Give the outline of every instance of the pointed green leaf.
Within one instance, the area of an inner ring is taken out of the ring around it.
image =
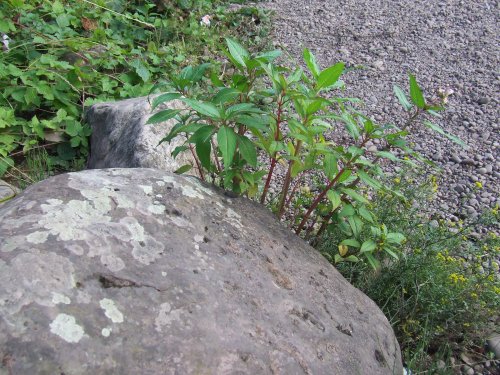
[[[173,172],[176,174],[182,174],[187,172],[192,169],[192,165],[191,164],[187,164],[182,166]]]
[[[196,142],[195,147],[196,145],[196,153],[199,159],[201,164],[205,169],[210,170],[211,164],[211,143],[209,138],[208,140]]]
[[[367,185],[375,189],[379,189],[382,187],[381,183],[376,180],[370,176],[365,171],[359,170],[358,169],[357,174],[361,181],[362,181]]]
[[[387,246],[385,246],[383,250],[389,254],[391,256],[397,260],[399,259],[399,257],[395,251],[395,250]]]
[[[364,206],[362,206],[358,208],[358,212],[360,216],[369,222],[373,224],[374,223],[373,214]]]
[[[306,64],[315,79],[317,79],[320,73],[320,69],[316,61],[314,54],[313,54],[308,50],[310,49],[305,48],[303,52],[303,57]]]
[[[216,128],[214,126],[210,125],[205,125],[207,126],[202,127],[195,131],[188,141],[190,143],[196,143],[194,144],[209,142]]]
[[[353,233],[356,238],[359,238],[360,235],[364,224],[363,223],[361,219],[357,216],[355,215],[351,215],[353,216],[349,216],[347,220],[351,228]]]
[[[343,73],[345,64],[342,62],[340,62],[322,71],[318,76],[316,89],[319,90],[329,87],[336,83],[342,74]]]
[[[240,65],[244,67],[246,66],[246,61],[251,57],[246,49],[233,39],[229,38],[226,38],[226,42],[230,53],[234,60]]]
[[[244,136],[239,136],[238,139],[239,145],[239,149],[242,156],[247,162],[250,166],[255,167],[253,168],[257,167],[257,154],[255,146],[253,142],[246,137]]]
[[[346,239],[341,242],[340,245],[345,245],[357,248],[360,248],[361,244],[355,239]]]
[[[327,192],[327,196],[328,198],[331,202],[333,207],[332,206],[332,210],[334,210],[338,208],[340,206],[341,202],[341,195],[336,192],[332,190],[330,190]]]
[[[404,92],[399,86],[395,85],[394,85],[393,89],[396,96],[403,108],[408,111],[409,110],[412,108],[412,105],[408,100]]]
[[[168,93],[164,93],[154,98],[152,102],[152,109],[154,109],[159,105],[166,102],[176,99],[180,98],[182,95],[179,93],[172,92]]]
[[[207,102],[203,102],[191,99],[183,98],[179,99],[188,105],[194,110],[200,114],[212,118],[216,119],[220,119],[221,117],[219,110],[216,106],[212,104]]]
[[[368,240],[362,243],[360,251],[361,253],[366,252],[371,252],[377,248],[377,244],[372,240]]]
[[[179,113],[182,111],[178,109],[167,109],[158,112],[151,116],[148,120],[146,124],[154,124],[166,121],[174,117]]]
[[[429,121],[425,120],[424,123],[425,126],[440,134],[444,136],[463,147],[466,148],[467,146],[462,140],[455,136],[445,132],[442,128],[435,124]]]
[[[368,262],[373,269],[375,269],[375,270],[380,268],[380,262],[373,256],[371,252],[365,252],[364,254]]]
[[[223,156],[224,165],[227,170],[230,167],[233,159],[236,148],[237,142],[237,137],[233,129],[226,126],[222,126],[219,130],[217,134],[217,138],[218,146]]]
[[[337,167],[338,159],[332,154],[326,154],[324,158],[323,165],[323,169],[328,179],[331,180],[338,172],[338,165]]]
[[[423,109],[425,108],[425,99],[419,86],[415,78],[412,74],[409,75],[410,79],[410,94],[412,101],[418,108]]]
[[[388,233],[386,239],[387,242],[390,243],[397,244],[401,244],[406,238],[403,234],[399,233]]]

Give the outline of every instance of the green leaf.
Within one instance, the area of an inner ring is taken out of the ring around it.
[[[423,109],[425,108],[425,99],[419,86],[415,78],[412,74],[409,75],[410,81],[410,94],[412,101],[418,108]]]
[[[169,92],[171,93],[165,93],[158,96],[153,99],[152,104],[152,109],[154,109],[159,105],[166,102],[176,99],[179,99],[182,95],[179,93],[173,92]]]
[[[314,54],[313,54],[308,50],[310,49],[305,48],[303,52],[303,57],[306,64],[315,79],[317,79],[320,73],[320,69],[316,61]]]
[[[170,119],[174,117],[179,113],[182,111],[178,109],[167,109],[156,113],[150,117],[146,123],[147,124],[154,124],[169,120]]]
[[[246,61],[251,57],[246,49],[233,39],[229,38],[226,38],[226,42],[230,53],[234,60],[240,65],[244,67],[246,67]]]
[[[395,85],[394,84],[393,89],[395,94],[400,103],[403,107],[404,109],[408,111],[409,110],[412,108],[412,105],[408,100],[404,92],[399,86]]]
[[[196,131],[194,133],[189,139],[188,142],[197,144],[200,143],[204,143],[210,141],[211,138],[216,128],[214,126],[210,125],[206,125],[206,126],[200,128]]]
[[[340,194],[339,194],[333,190],[329,190],[327,193],[327,196],[328,198],[331,202],[333,206],[332,209],[333,210],[337,209],[340,206],[341,202],[341,198]]]
[[[376,270],[380,268],[380,262],[374,257],[372,253],[368,252],[365,252],[364,255],[366,258],[371,267]]]
[[[338,172],[338,165],[337,167],[338,159],[332,154],[326,154],[324,158],[323,165],[323,169],[328,179],[331,180]]]
[[[151,74],[148,67],[140,60],[136,59],[132,61],[131,60],[130,64],[134,69],[135,67],[135,71],[143,81],[144,82],[149,82],[151,77]]]
[[[377,244],[372,240],[368,240],[362,243],[360,251],[361,253],[366,252],[371,252],[377,248]]]
[[[214,105],[210,103],[206,102],[203,102],[192,99],[184,98],[179,99],[188,105],[194,110],[200,114],[212,118],[216,119],[220,119],[221,117],[219,109]]]
[[[189,149],[188,148],[188,147],[184,145],[180,146],[178,146],[172,151],[171,156],[175,159],[179,153],[183,152]]]
[[[397,244],[401,244],[406,238],[403,234],[399,233],[388,233],[386,239],[386,240],[388,243]]]
[[[358,208],[358,212],[360,216],[369,222],[373,224],[374,223],[373,214],[364,206],[362,206]]]
[[[347,220],[352,230],[355,237],[358,238],[359,238],[360,235],[364,224],[363,223],[361,219],[357,216],[355,215],[351,215],[353,216],[349,216]]]
[[[367,185],[373,188],[378,190],[379,189],[382,187],[381,183],[376,180],[370,176],[369,175],[369,174],[362,170],[358,170],[357,173],[357,174],[361,181],[362,181]]]
[[[343,171],[338,181],[339,184],[347,180],[351,175],[352,174],[352,170],[348,169]]]
[[[253,168],[257,167],[257,154],[255,146],[253,142],[246,137],[244,136],[238,136],[239,149],[242,156],[247,162],[250,166],[255,167]]]
[[[351,255],[344,259],[347,261],[355,263],[359,262],[359,258],[354,255]]]
[[[316,89],[319,90],[329,87],[336,83],[342,74],[343,73],[345,64],[342,62],[340,62],[322,71],[319,75],[317,81]]]
[[[208,140],[204,141],[199,140],[201,141],[196,142],[195,147],[196,145],[196,153],[199,159],[201,164],[205,169],[210,170],[211,164],[211,146],[210,137]]]
[[[223,156],[224,165],[227,170],[230,167],[233,159],[236,148],[237,142],[237,137],[233,129],[227,126],[223,126],[218,130],[217,136],[218,146]]]
[[[242,93],[238,90],[234,88],[229,88],[225,87],[218,91],[218,93],[213,97],[212,102],[212,103],[219,104],[224,104],[232,101],[236,98]]]
[[[375,153],[377,154],[376,155],[383,158],[386,158],[392,161],[399,162],[400,162],[400,159],[390,152],[386,151],[379,151]]]
[[[360,244],[356,239],[345,239],[339,244],[341,245],[345,245],[357,248],[360,248],[361,245]]]
[[[191,164],[187,164],[182,166],[173,172],[176,174],[182,174],[187,172],[192,169],[192,165]]]
[[[425,126],[442,135],[454,142],[465,148],[467,148],[467,146],[462,140],[455,136],[445,132],[442,128],[435,124],[425,119],[424,124]]]
[[[389,247],[387,246],[385,246],[383,250],[389,254],[391,256],[397,260],[399,259],[399,257],[395,251]]]
[[[270,51],[264,52],[254,57],[256,58],[254,59],[258,59],[264,62],[270,62],[279,57],[282,53],[282,51],[278,50],[274,50]]]

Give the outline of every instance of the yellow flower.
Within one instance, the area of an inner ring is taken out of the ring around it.
[[[463,326],[466,327],[470,327],[470,323],[465,322],[464,324],[463,322]]]
[[[460,282],[465,282],[467,279],[462,275],[455,273],[451,273],[453,274],[450,274],[449,278],[452,282],[456,284]]]
[[[477,181],[475,183],[476,187],[480,189],[484,187],[483,186],[481,182]]]

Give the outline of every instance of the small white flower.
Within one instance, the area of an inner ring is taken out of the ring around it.
[[[202,17],[200,21],[200,25],[208,27],[211,25],[211,20],[212,16],[208,15],[206,15]]]
[[[4,51],[8,51],[9,49],[9,45],[10,39],[7,34],[2,34],[2,39],[3,49]]]

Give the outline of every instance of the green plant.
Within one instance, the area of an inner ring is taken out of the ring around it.
[[[0,34],[9,39],[0,55],[0,173],[0,178],[10,169],[22,162],[30,149],[42,147],[46,149],[55,168],[69,169],[75,159],[84,160],[88,152],[89,127],[82,122],[84,109],[93,103],[146,95],[156,82],[160,81],[165,71],[173,71],[182,62],[189,61],[193,63],[213,59],[209,50],[215,47],[223,35],[228,35],[234,23],[243,23],[249,16],[242,13],[230,13],[222,0],[208,0],[192,2],[152,1],[81,0],[77,2],[65,0],[46,1],[7,0],[0,2]],[[210,27],[200,26],[200,18],[206,14],[212,15],[213,21]]]
[[[276,50],[252,55],[234,39],[226,38],[227,48],[224,53],[233,68],[223,71],[211,66],[209,80],[204,75],[210,69],[208,64],[184,68],[177,77],[170,82],[170,92],[160,95],[153,100],[153,107],[177,98],[186,105],[185,111],[168,109],[158,112],[149,119],[149,123],[155,123],[176,117],[178,122],[163,140],[168,142],[178,135],[186,136],[186,143],[174,151],[173,156],[188,149],[192,154],[202,179],[210,180],[238,194],[244,194],[267,203],[269,188],[279,168],[284,167],[284,178],[278,198],[270,203],[278,218],[286,218],[297,234],[311,233],[318,238],[330,225],[341,228],[345,239],[334,257],[335,262],[348,261],[358,262],[360,254],[375,268],[380,266],[376,254],[383,251],[397,259],[400,245],[406,240],[401,233],[392,232],[373,215],[368,195],[381,190],[402,196],[382,183],[383,172],[380,165],[382,160],[416,165],[410,158],[420,161],[424,160],[409,147],[405,139],[414,124],[425,115],[439,116],[437,112],[442,110],[443,98],[426,101],[414,76],[410,74],[410,102],[399,87],[394,88],[395,93],[407,113],[407,118],[398,126],[394,124],[378,124],[359,110],[360,100],[333,95],[345,86],[340,78],[346,68],[342,62],[321,70],[310,50],[304,49],[304,61],[308,68],[307,74],[300,68],[293,69],[274,63],[280,52]],[[304,176],[315,176],[323,182],[307,206],[301,205],[301,195],[296,193]],[[438,126],[425,119],[422,124],[460,144],[457,138],[447,134]],[[367,144],[377,138],[382,146],[375,152],[368,151]],[[371,238],[360,241],[364,226],[370,226]],[[331,140],[343,133],[351,137],[349,141],[341,143]],[[270,159],[267,165],[258,162],[259,153]],[[393,150],[398,150],[405,156],[397,157]],[[290,207],[299,208],[290,215]]]
[[[477,363],[485,360],[482,341],[489,329],[489,319],[497,314],[500,307],[500,283],[497,259],[500,249],[500,241],[493,232],[478,241],[468,235],[477,223],[471,222],[431,222],[431,210],[427,208],[429,199],[433,194],[433,178],[424,183],[416,183],[415,175],[406,170],[390,182],[408,198],[404,203],[396,197],[380,192],[373,197],[374,213],[399,232],[405,233],[406,241],[402,249],[403,255],[397,260],[390,258],[384,259],[380,270],[374,271],[365,263],[342,263],[337,266],[340,272],[353,284],[374,300],[383,311],[393,326],[402,349],[405,364],[413,371],[424,371],[440,374],[453,374],[449,359],[467,349],[477,355],[470,355]],[[319,245],[319,250],[326,254],[335,253],[339,229],[325,234]],[[498,226],[498,210],[494,209],[482,214],[481,225]],[[436,363],[440,359],[449,365],[439,370]],[[482,265],[487,263],[491,265],[487,270]]]

